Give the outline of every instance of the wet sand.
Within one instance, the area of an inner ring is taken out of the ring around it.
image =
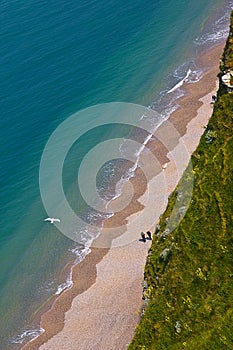
[[[155,175],[148,183],[139,169],[136,176],[130,180],[135,195],[129,206],[106,222],[106,227],[113,227],[120,223],[135,231],[137,239],[132,239],[125,245],[116,244],[116,248],[93,248],[83,261],[73,268],[73,275],[74,287],[60,295],[49,310],[41,316],[41,327],[45,329],[44,333],[36,339],[23,347],[24,350],[33,350],[37,349],[46,350],[86,350],[90,349],[101,350],[117,350],[126,349],[131,340],[138,321],[142,304],[142,288],[143,272],[150,243],[149,239],[144,243],[139,241],[139,236],[143,226],[153,230],[159,217],[166,208],[168,196],[175,187],[188,161],[188,157],[182,160],[182,169],[177,170],[177,150],[182,142],[189,155],[195,150],[206,125],[212,113],[211,96],[216,92],[216,81],[219,70],[218,65],[225,44],[221,44],[198,58],[198,66],[205,67],[206,71],[199,82],[192,84],[184,84],[183,89],[186,94],[177,101],[180,107],[172,114],[169,120],[174,126],[179,137],[173,139],[170,153],[159,138],[159,134],[164,132],[163,126],[157,131],[156,136],[146,145],[156,157],[161,164],[168,163],[167,168]],[[160,201],[156,189],[162,175],[165,180],[165,191]],[[144,207],[150,208],[142,215]],[[140,215],[140,220],[134,219]],[[152,217],[154,221],[151,225]]]

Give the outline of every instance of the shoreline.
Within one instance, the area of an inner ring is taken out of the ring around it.
[[[135,241],[125,246],[116,248],[110,250],[106,248],[101,249],[91,248],[91,252],[79,263],[72,268],[74,286],[70,289],[65,291],[55,299],[51,308],[41,316],[41,327],[46,330],[42,335],[23,346],[22,349],[72,349],[76,349],[74,342],[79,342],[81,349],[88,349],[90,342],[97,349],[125,349],[126,344],[131,341],[132,336],[139,319],[138,311],[140,310],[142,303],[141,297],[142,293],[141,283],[143,279],[143,274],[149,242],[145,244]],[[190,84],[185,83],[182,87],[185,95],[176,100],[180,107],[172,113],[169,119],[182,137],[186,141],[189,153],[193,152],[199,142],[200,134],[204,131],[203,127],[207,122],[212,113],[211,97],[218,72],[218,60],[221,56],[224,44],[222,43],[202,55],[198,59],[198,64],[211,67],[205,71],[200,81]],[[178,179],[173,179],[174,167],[163,145],[158,145],[158,141],[150,140],[147,145],[150,150],[156,152],[158,158],[162,163],[169,162],[165,172],[168,185],[166,198],[175,187]],[[124,211],[124,217],[115,216],[113,220],[125,220],[127,225],[131,223],[133,218],[143,205],[140,201],[145,191],[145,184],[139,174],[130,180],[137,191],[134,208],[131,204],[129,210]],[[97,328],[100,319],[102,327]],[[114,337],[113,343],[107,344]],[[197,114],[206,118],[198,118]],[[101,315],[104,307],[105,315]],[[94,340],[102,342],[94,344]],[[137,227],[138,234],[142,231]],[[106,340],[106,333],[110,339]],[[97,294],[99,302],[96,301]],[[88,322],[84,321],[85,316]],[[161,208],[161,213],[165,208]],[[95,308],[98,312],[94,312]]]

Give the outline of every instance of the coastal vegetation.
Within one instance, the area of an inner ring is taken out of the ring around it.
[[[167,208],[161,218],[154,235],[152,245],[149,251],[144,275],[143,290],[144,305],[141,320],[137,328],[133,339],[128,350],[169,349],[209,350],[214,349],[233,349],[233,257],[232,253],[233,241],[233,218],[232,214],[233,202],[233,180],[232,176],[233,164],[233,93],[222,83],[221,78],[226,72],[233,69],[233,14],[232,12],[230,31],[221,61],[219,77],[220,85],[212,116],[196,150],[192,156],[190,166],[186,170],[179,184],[170,197]],[[191,201],[187,207],[174,208],[174,204],[179,200],[184,203],[190,189],[190,180],[193,184],[193,189]],[[173,230],[174,218],[181,215],[182,208],[187,210],[183,218],[177,227]]]

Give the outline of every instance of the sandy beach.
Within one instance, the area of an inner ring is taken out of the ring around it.
[[[186,155],[182,161],[182,165],[177,172],[177,162],[180,162],[180,153],[176,151],[181,143],[189,156],[196,148],[212,113],[213,107],[211,98],[216,92],[217,87],[216,83],[219,70],[219,60],[222,54],[224,44],[221,44],[198,57],[197,66],[206,68],[200,81],[192,84],[184,84],[183,88],[184,94],[177,102],[180,106],[170,117],[169,122],[173,125],[179,136],[172,141],[172,150],[166,148],[157,135],[164,133],[164,125],[157,131],[155,137],[149,142],[147,146],[161,164],[168,163],[166,169],[150,179],[149,183],[145,183],[145,179],[138,169],[136,176],[130,180],[134,191],[134,199],[126,209],[106,222],[106,227],[113,227],[115,222],[123,223],[130,229],[135,231],[138,238],[130,241],[125,245],[119,245],[111,249],[105,248],[92,248],[91,253],[86,256],[84,260],[73,268],[73,278],[74,284],[71,289],[62,293],[54,302],[51,308],[41,316],[41,327],[46,330],[42,335],[24,346],[23,350],[67,350],[85,350],[89,349],[102,350],[120,350],[126,349],[132,338],[136,326],[139,320],[142,303],[142,284],[144,267],[150,243],[149,239],[144,243],[139,241],[141,229],[140,221],[134,219],[146,205],[150,209],[145,215],[141,215],[142,226],[146,224],[148,229],[153,231],[159,217],[166,208],[168,196],[173,191],[189,160]],[[161,200],[157,190],[161,174],[165,180],[165,189]]]

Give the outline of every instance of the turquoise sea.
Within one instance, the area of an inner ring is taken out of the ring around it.
[[[36,311],[48,300],[72,284],[70,277],[64,274],[64,268],[70,261],[82,258],[88,250],[59,233],[55,226],[45,223],[44,219],[47,215],[40,196],[39,179],[39,169],[41,157],[47,140],[55,129],[71,115],[84,108],[109,102],[125,102],[151,106],[159,111],[162,117],[168,117],[180,92],[177,88],[168,100],[166,93],[187,76],[191,83],[200,78],[201,72],[195,64],[195,57],[206,49],[225,39],[228,33],[228,20],[232,2],[224,0],[213,0],[209,1],[197,0],[136,0],[132,1],[114,0],[52,0],[48,1],[40,0],[2,0],[0,15],[1,36],[0,47],[0,114],[1,118],[0,141],[1,186],[0,277],[0,350],[17,349],[42,331],[38,322],[35,318]],[[99,129],[84,140],[83,150],[90,150],[104,134],[113,135],[113,125],[106,129]],[[64,185],[68,196],[75,180],[76,173],[72,166],[72,155],[64,176]],[[107,167],[104,175],[98,178],[100,187],[105,182]],[[85,122],[88,126],[91,120],[80,120],[80,128]],[[70,201],[75,202],[75,198],[70,195]]]

